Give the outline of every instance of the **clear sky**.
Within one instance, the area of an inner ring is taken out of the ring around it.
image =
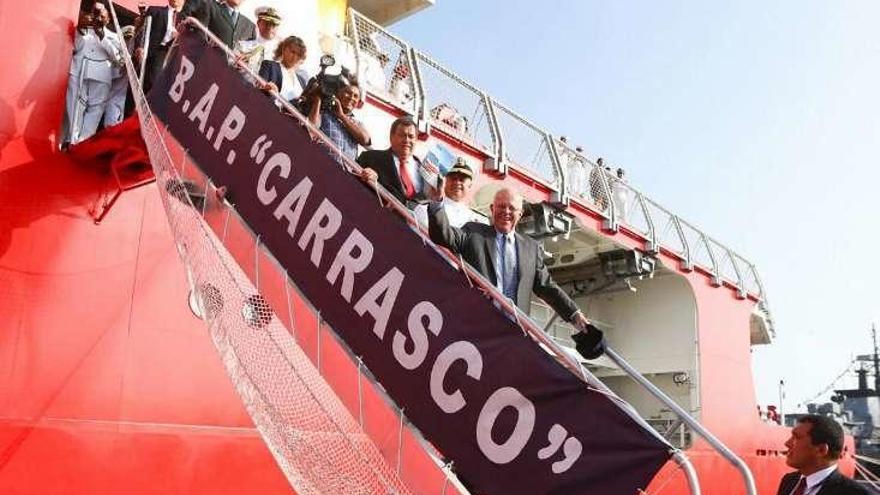
[[[698,2],[437,0],[435,6],[393,26],[391,30],[534,122],[627,170],[631,183],[652,198],[756,263],[768,293],[778,335],[775,342],[753,352],[759,403],[778,403],[778,380],[786,381],[785,410],[825,388],[855,354],[870,352],[870,323],[880,323],[880,205],[874,189],[880,182],[880,6],[877,1],[776,1]]]

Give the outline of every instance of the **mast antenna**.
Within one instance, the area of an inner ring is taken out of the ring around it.
[[[873,355],[874,373],[874,386],[875,393],[880,393],[880,356],[878,354],[876,326],[873,322],[872,325]]]

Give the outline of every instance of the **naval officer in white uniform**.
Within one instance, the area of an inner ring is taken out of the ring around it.
[[[106,29],[109,19],[109,14],[104,4],[96,3],[92,11],[91,26],[83,31],[78,31],[74,43],[74,51],[67,96],[69,140],[71,144],[75,144],[94,135],[102,119],[110,93],[114,70],[122,61],[122,51],[121,40],[117,34]]]

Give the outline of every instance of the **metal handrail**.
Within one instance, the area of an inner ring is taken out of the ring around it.
[[[673,454],[672,458],[682,469],[685,474],[690,490],[693,495],[701,495],[701,490],[695,469],[687,456],[680,451],[676,450]]]
[[[606,356],[650,393],[659,400],[695,432],[704,438],[716,451],[737,468],[745,481],[747,495],[757,495],[754,477],[746,464],[730,449],[699,422],[660,389],[641,374],[612,349],[608,348],[606,352]]]

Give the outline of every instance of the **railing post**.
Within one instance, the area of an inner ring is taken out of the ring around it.
[[[680,219],[676,215],[672,215],[672,221],[681,241],[683,250],[683,257],[681,265],[681,269],[684,271],[689,272],[693,270],[693,259],[692,259],[690,246],[682,228]]]
[[[738,257],[734,256],[733,252],[728,248],[725,247],[726,252],[729,259],[736,275],[738,288],[737,295],[737,299],[745,299],[747,294],[745,287],[745,281],[737,263]]]
[[[708,241],[707,236],[700,230],[700,239],[705,247],[708,255],[712,264],[712,285],[716,287],[720,287],[723,283],[721,276],[719,272],[719,265],[716,258],[714,253],[712,247]]]
[[[649,210],[642,194],[634,189],[629,189],[636,193],[636,197],[648,225],[649,232],[648,233],[648,239],[646,243],[646,251],[651,254],[657,254],[661,250],[657,238],[657,231],[653,219],[650,214]]]
[[[348,8],[347,15],[346,17],[352,40],[356,67],[355,72],[359,81],[364,81],[365,69],[364,65],[362,61],[360,39],[360,34],[355,19],[356,13],[354,9]],[[359,91],[359,103],[363,103],[366,99],[366,91],[364,83],[361,82],[361,91]]]
[[[603,224],[603,228],[610,233],[616,233],[619,229],[619,222],[617,215],[616,207],[613,200],[610,184],[608,182],[608,175],[600,163],[597,162],[594,166],[594,170],[598,171],[597,176],[599,177],[601,188],[606,199],[607,217]]]
[[[416,109],[416,119],[418,131],[425,134],[429,132],[430,126],[427,109],[428,105],[420,70],[420,67],[417,61],[417,54],[415,49],[406,44],[407,51],[408,66],[412,77],[416,94]]]
[[[504,138],[497,120],[494,103],[485,93],[482,93],[483,100],[486,108],[490,126],[495,137],[495,158],[484,161],[484,171],[495,173],[503,176],[507,174],[508,165],[505,155],[504,142]]]
[[[556,189],[551,195],[550,202],[562,208],[567,207],[570,201],[570,196],[568,192],[567,173],[562,165],[558,150],[556,146],[555,139],[548,133],[544,133],[543,137],[548,148],[552,163],[556,171],[557,181]]]

